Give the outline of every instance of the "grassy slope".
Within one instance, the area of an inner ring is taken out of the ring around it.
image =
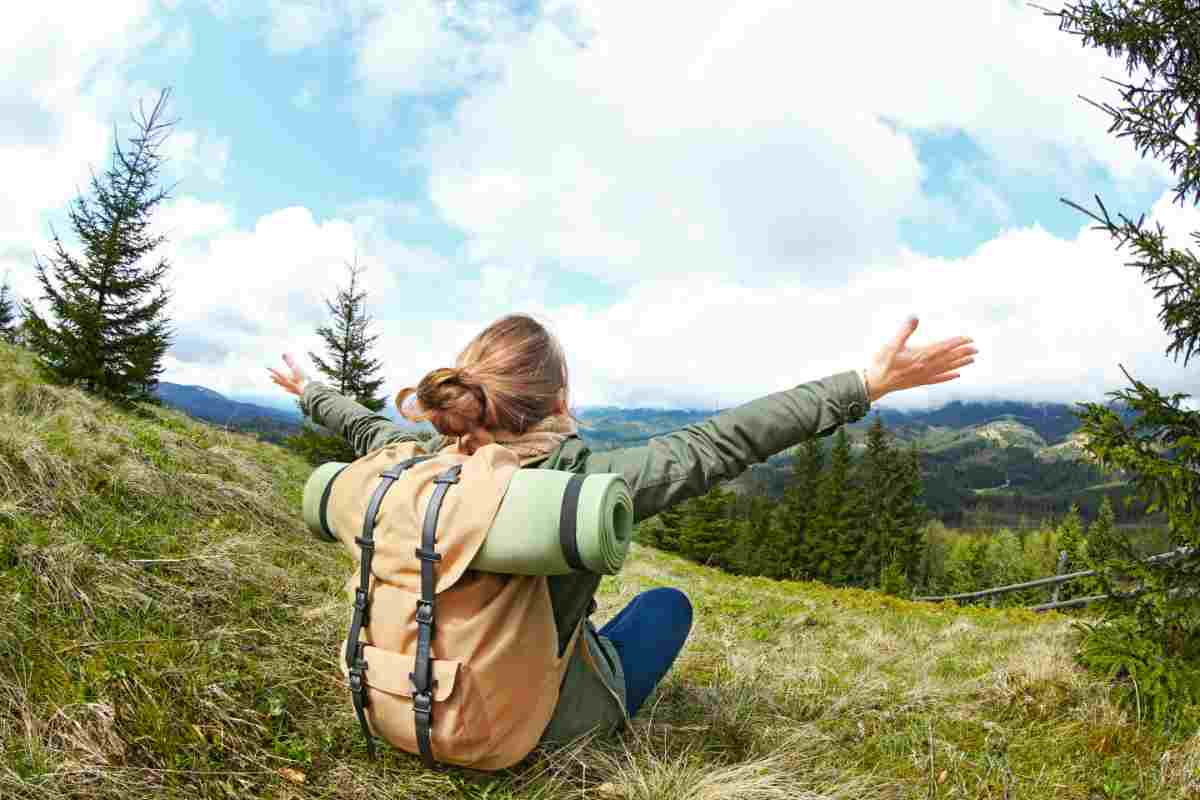
[[[158,408],[123,414],[76,391],[49,387],[34,379],[26,353],[0,345],[0,797],[493,798],[649,798],[1186,797],[1197,789],[1200,739],[1169,743],[1143,732],[1108,701],[1106,689],[1071,665],[1071,624],[1060,616],[918,605],[864,592],[726,576],[639,545],[622,574],[603,581],[597,620],[606,619],[639,591],[662,584],[684,587],[697,608],[694,634],[673,670],[623,738],[537,754],[514,770],[490,775],[455,769],[424,772],[415,758],[385,748],[382,760],[369,763],[336,663],[347,612],[339,594],[351,563],[339,549],[313,540],[298,518],[306,466],[292,454]]]

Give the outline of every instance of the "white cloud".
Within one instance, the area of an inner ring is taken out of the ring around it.
[[[1105,75],[1124,75],[1123,63],[1057,30],[1056,21],[1021,2],[942,2],[880,7],[865,28],[854,5],[799,6],[777,0],[755,4],[694,3],[681,15],[675,5],[590,0],[550,2],[532,19],[505,3],[348,0],[337,6],[313,0],[274,1],[270,30],[317,15],[295,47],[323,43],[335,28],[350,32],[357,89],[348,104],[363,125],[378,132],[392,98],[466,90],[450,119],[429,125],[425,152],[406,157],[429,171],[430,196],[440,214],[470,237],[468,251],[476,261],[551,262],[623,283],[649,275],[709,270],[738,275],[740,280],[800,272],[813,281],[838,281],[859,265],[898,252],[900,220],[942,220],[961,227],[961,212],[921,193],[922,168],[907,137],[880,121],[885,118],[911,128],[965,131],[1009,175],[1036,174],[1051,183],[1074,188],[1092,161],[1100,163],[1121,180],[1145,187],[1170,175],[1159,162],[1141,160],[1130,146],[1107,133],[1108,118],[1075,96],[1082,93],[1101,101],[1116,97]],[[961,177],[964,207],[988,220],[1009,223],[1013,211],[982,178]]]
[[[503,69],[493,79],[472,86],[447,123],[430,129],[427,139],[431,197],[444,217],[472,237],[471,251],[484,257],[526,262],[559,259],[564,267],[626,282],[654,274],[682,274],[696,269],[724,272],[750,283],[768,274],[799,273],[818,283],[839,281],[858,266],[897,251],[900,219],[936,219],[946,212],[920,192],[921,169],[910,141],[879,119],[932,130],[962,129],[1010,173],[1039,172],[1051,183],[1080,173],[1092,158],[1133,184],[1166,175],[1157,162],[1141,162],[1126,143],[1108,135],[1105,117],[1075,97],[1079,92],[1104,101],[1115,94],[1101,76],[1122,73],[1121,62],[1085,49],[1036,10],[1011,4],[931,3],[880,8],[871,26],[860,25],[856,6],[691,4],[686,16],[669,6],[607,1],[574,5],[576,27],[591,31],[585,47],[545,19],[522,38],[505,40]],[[971,176],[959,177],[967,206],[992,221],[1009,222],[1012,210],[985,181]],[[422,88],[374,77],[377,91],[414,92]],[[852,51],[845,37],[829,32],[855,30]]]
[[[224,181],[226,168],[229,162],[231,145],[229,136],[221,136],[210,132],[204,133],[176,128],[169,133],[161,150],[165,160],[165,167],[171,178],[188,182],[192,179],[198,178],[208,183],[219,184]]]
[[[33,272],[34,254],[49,255],[51,248],[48,222],[55,222],[59,234],[70,239],[71,233],[65,219],[67,209],[80,191],[89,191],[90,170],[103,171],[110,157],[112,123],[127,125],[132,106],[130,98],[145,95],[147,90],[126,77],[130,63],[153,47],[182,48],[180,28],[169,34],[153,14],[155,5],[147,0],[115,0],[102,4],[53,2],[6,5],[0,39],[5,68],[0,78],[0,113],[5,123],[0,130],[0,170],[8,186],[21,189],[0,194],[0,270],[9,272],[17,295],[32,297],[41,294]]]
[[[729,406],[866,364],[913,312],[921,321],[909,344],[916,347],[960,335],[971,336],[979,354],[954,382],[891,394],[881,402],[891,408],[924,408],[955,400],[1007,399],[1062,402],[1106,402],[1108,393],[1128,386],[1118,364],[1160,391],[1200,394],[1194,374],[1163,354],[1168,340],[1155,318],[1159,310],[1152,291],[1105,234],[1083,227],[1073,240],[1058,239],[1036,226],[1007,230],[966,258],[940,259],[905,251],[898,260],[876,263],[843,286],[817,288],[801,277],[783,278],[770,287],[751,287],[718,273],[660,277],[639,282],[622,300],[604,309],[547,305],[535,287],[536,275],[529,270],[486,268],[480,281],[461,284],[463,290],[492,294],[495,305],[446,302],[444,318],[415,325],[401,314],[376,317],[381,340],[375,354],[384,361],[388,394],[417,381],[430,369],[450,364],[474,334],[503,313],[523,309],[548,322],[568,351],[574,404]],[[169,368],[166,380],[196,383],[232,393],[268,395],[264,360],[275,365],[283,352],[323,351],[299,310],[341,276],[334,273],[304,280],[313,267],[297,255],[277,258],[293,265],[239,284],[240,307],[227,298],[212,307],[257,308],[258,334],[228,333],[228,354],[213,346],[216,363],[188,363]],[[213,246],[209,275],[221,261],[231,273],[243,262],[221,256],[240,248],[250,254],[295,240],[296,253],[324,248],[332,254],[345,244],[348,231],[333,221],[319,225],[299,209],[288,209],[262,219],[253,234],[237,234],[225,248]],[[1200,223],[1200,210],[1173,208],[1166,196],[1155,205],[1152,220],[1161,218],[1173,245]],[[403,293],[376,286],[385,307],[400,302]],[[296,287],[289,294],[269,286]]]
[[[322,0],[270,0],[268,7],[268,19],[267,42],[271,50],[278,52],[291,52],[309,47],[321,41],[339,25],[339,10],[335,4]]]
[[[307,208],[283,208],[260,217],[250,229],[236,228],[232,211],[223,205],[186,196],[165,204],[155,219],[157,229],[169,237],[160,252],[172,265],[168,286],[175,296],[170,312],[177,335],[162,379],[182,383],[199,383],[223,392],[262,392],[265,370],[261,363],[268,352],[274,362],[282,352],[299,347],[324,350],[313,331],[329,321],[325,300],[332,299],[347,280],[346,264],[356,258],[364,270],[359,282],[368,294],[369,313],[378,320],[404,318],[412,303],[412,280],[443,281],[454,272],[444,259],[432,250],[399,242],[382,230],[375,219],[362,216],[317,220]],[[453,296],[455,285],[451,276],[445,296]]]
[[[510,307],[531,310],[549,320],[568,351],[575,404],[729,406],[821,377],[865,366],[911,312],[921,321],[909,344],[916,347],[960,335],[970,336],[980,353],[956,381],[893,394],[881,401],[889,408],[916,408],[942,405],[950,400],[1011,399],[1072,403],[1083,400],[1105,402],[1107,393],[1128,386],[1119,363],[1135,377],[1163,390],[1200,394],[1195,374],[1163,354],[1168,340],[1155,318],[1159,309],[1152,292],[1105,234],[1085,228],[1072,240],[1060,240],[1035,226],[1006,231],[966,258],[936,259],[906,251],[900,260],[875,265],[841,287],[815,289],[801,278],[782,279],[769,288],[748,287],[719,274],[673,276],[639,282],[620,302],[599,311],[522,302]],[[384,361],[407,382],[454,358],[458,349],[498,314],[473,314],[471,320],[447,319],[418,334],[384,330]],[[1154,206],[1169,232],[1200,228],[1200,211],[1173,209],[1166,198]],[[414,351],[428,356],[414,364]]]

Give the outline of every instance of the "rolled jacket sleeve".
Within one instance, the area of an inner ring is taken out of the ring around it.
[[[592,454],[588,460],[587,472],[619,472],[624,476],[633,494],[635,520],[645,519],[682,500],[704,494],[714,486],[739,475],[751,464],[760,462],[806,440],[830,435],[841,425],[856,422],[867,414],[871,406],[860,371],[847,371],[766,396],[713,416],[709,419],[651,439],[646,445]]]

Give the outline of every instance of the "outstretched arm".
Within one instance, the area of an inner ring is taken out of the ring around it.
[[[830,435],[841,425],[854,422],[866,415],[871,405],[860,372],[849,371],[774,393],[670,433],[652,438],[646,445],[590,454],[587,460],[586,472],[622,473],[633,495],[635,521],[646,519],[679,502],[704,494],[719,483],[736,477],[747,468],[808,439]]]
[[[829,435],[841,425],[852,423],[865,416],[874,402],[891,392],[950,381],[960,376],[956,370],[974,361],[970,337],[956,337],[921,347],[906,347],[907,339],[916,329],[919,320],[913,315],[877,353],[865,371],[847,371],[760,398],[683,429],[654,438],[642,446],[592,454],[587,458],[587,472],[613,472],[623,474],[633,495],[635,520],[645,519],[681,501],[704,494],[719,483],[734,478],[750,466],[806,440]]]
[[[291,372],[285,374],[270,368],[272,379],[287,391],[300,397],[303,412],[316,423],[341,434],[360,457],[388,444],[403,441],[419,441],[419,437],[381,414],[374,412],[320,382],[310,380],[295,364],[289,353],[283,357]],[[441,448],[440,436],[422,447],[428,451]]]

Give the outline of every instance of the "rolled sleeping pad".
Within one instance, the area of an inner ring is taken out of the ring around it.
[[[471,569],[502,574],[555,575],[581,571],[612,575],[620,570],[632,539],[633,505],[628,486],[621,475],[603,473],[580,475],[557,470],[521,469],[514,473],[488,535],[471,564]],[[303,510],[305,522],[314,534],[334,540],[324,513],[334,478],[347,464],[329,461],[311,474],[304,489]]]
[[[302,506],[303,518],[312,534],[334,541],[338,541],[329,528],[326,516],[327,503],[334,479],[350,463],[342,462],[326,462],[312,472],[306,482],[303,495]]]

